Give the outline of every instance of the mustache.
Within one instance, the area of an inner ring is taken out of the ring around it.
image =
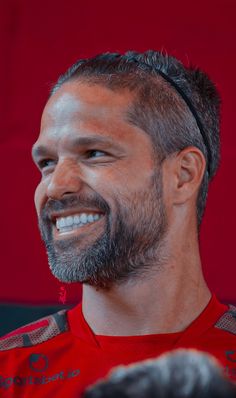
[[[71,195],[60,200],[51,199],[51,198],[47,201],[45,205],[42,209],[40,214],[40,218],[44,221],[48,221],[51,216],[54,212],[58,212],[70,209],[72,210],[76,209],[78,210],[82,207],[94,207],[99,210],[107,214],[111,213],[110,212],[110,208],[106,201],[97,193],[89,196],[81,195]]]

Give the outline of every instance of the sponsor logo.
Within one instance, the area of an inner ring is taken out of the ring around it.
[[[31,354],[29,357],[29,365],[30,369],[34,371],[41,372],[45,371],[48,367],[48,359],[46,355],[42,354]]]
[[[224,374],[225,372],[226,376],[234,380],[236,379],[236,368],[234,365],[233,367],[233,362],[236,366],[236,351],[234,350],[229,350],[225,351],[226,360],[232,363],[228,365],[224,368]]]
[[[7,389],[14,385],[20,387],[24,387],[28,385],[42,385],[61,380],[67,380],[76,377],[80,375],[80,369],[75,369],[73,370],[67,370],[69,371],[62,370],[54,374],[35,376],[35,374],[26,376],[15,375],[6,377],[0,376],[0,388]],[[48,357],[44,354],[40,353],[34,353],[29,355],[28,362],[29,368],[34,372],[43,372],[48,369],[49,365],[49,361]]]
[[[227,377],[231,378],[235,378],[236,376],[236,368],[231,368],[228,366],[227,365],[224,369],[224,373],[225,373]]]
[[[227,360],[232,361],[230,362],[235,362],[236,364],[236,351],[226,351],[225,353]]]

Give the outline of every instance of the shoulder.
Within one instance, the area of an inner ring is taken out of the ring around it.
[[[44,342],[53,338],[60,334],[69,330],[67,318],[67,310],[63,309],[55,313],[42,318],[38,320],[21,327],[15,330],[0,338],[0,351],[4,351],[9,350],[14,348],[27,347],[33,346]]]
[[[226,331],[232,334],[236,335],[236,307],[232,305],[229,305],[228,311],[225,312],[218,320],[215,325],[216,328]]]

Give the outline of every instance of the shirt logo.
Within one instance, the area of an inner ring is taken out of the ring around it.
[[[33,374],[28,374],[27,376],[23,376],[19,374],[4,376],[0,375],[0,397],[1,395],[1,389],[7,390],[13,386],[16,388],[25,388],[28,386],[42,386],[49,383],[54,383],[58,381],[68,381],[73,378],[80,376],[80,369],[74,369],[60,370],[55,373],[51,373],[46,375],[45,373],[37,374],[35,376],[35,372],[44,372],[48,369],[49,363],[48,357],[44,354],[40,353],[31,353],[28,358],[28,363],[30,370],[34,372]]]
[[[48,367],[48,359],[46,355],[42,354],[31,354],[29,357],[29,365],[30,369],[34,371],[41,372],[45,371]]]
[[[227,359],[232,362],[236,363],[236,351],[226,351],[225,354]]]

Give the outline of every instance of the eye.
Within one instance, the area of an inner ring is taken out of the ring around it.
[[[88,158],[97,158],[105,156],[109,156],[108,155],[106,152],[98,150],[94,149],[96,150],[90,150],[86,152],[88,153],[86,153]]]
[[[54,166],[55,162],[55,160],[49,159],[42,159],[42,160],[38,162],[38,165],[41,170],[49,167]]]

